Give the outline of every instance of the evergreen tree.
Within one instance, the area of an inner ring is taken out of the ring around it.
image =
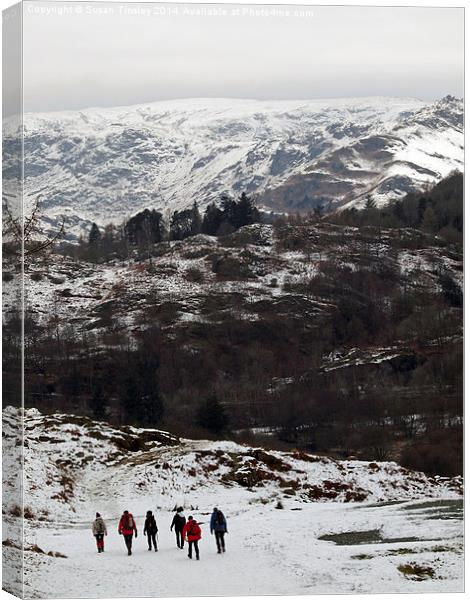
[[[106,418],[107,410],[107,404],[103,389],[101,382],[96,382],[94,386],[92,398],[92,405],[93,417],[98,420],[103,420]]]
[[[432,206],[428,205],[425,209],[423,213],[422,222],[422,228],[426,231],[431,233],[438,231],[438,222],[436,214]]]
[[[200,426],[216,434],[221,433],[227,429],[228,425],[228,418],[224,408],[215,395],[212,395],[205,400],[199,407],[197,413],[197,421]]]
[[[254,202],[244,191],[234,206],[235,212],[235,217],[231,224],[237,229],[246,225],[252,224],[260,221],[260,215],[258,209],[254,206]]]
[[[97,247],[99,245],[101,238],[101,233],[99,228],[96,223],[92,223],[91,229],[89,235],[88,242],[89,246]]]
[[[438,281],[441,287],[443,295],[447,301],[451,306],[458,307],[463,307],[463,295],[462,290],[458,283],[456,283],[451,275],[447,273],[442,273],[439,277]]]
[[[136,351],[128,357],[123,383],[121,387],[121,402],[127,417],[140,426],[153,427],[159,423],[164,413],[164,406],[158,383],[159,358],[150,340],[151,340],[152,331],[145,334],[148,338],[143,340]]]
[[[202,232],[202,220],[198,205],[196,201],[194,201],[192,209],[192,231],[191,235],[196,235]]]
[[[314,207],[313,212],[315,219],[320,220],[323,215],[324,208],[322,204],[319,204]]]
[[[207,206],[202,223],[202,232],[209,235],[215,236],[217,233],[224,219],[224,215],[222,211],[215,203],[212,203]]]
[[[170,237],[174,240],[182,240],[192,235],[193,235],[194,215],[193,209],[186,209],[181,211],[175,211],[172,216],[170,224]]]
[[[165,229],[162,214],[153,209],[145,209],[127,221],[124,227],[124,234],[130,243],[134,245],[146,246],[150,244],[161,242],[165,234]]]

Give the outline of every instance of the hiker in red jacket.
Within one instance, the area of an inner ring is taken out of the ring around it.
[[[137,539],[137,530],[136,525],[134,519],[132,515],[129,511],[125,510],[119,521],[118,531],[119,535],[123,535],[128,552],[128,556],[132,554],[132,543],[133,533]]]
[[[192,559],[192,548],[194,544],[196,560],[199,560],[199,554],[198,541],[201,539],[202,535],[201,529],[198,523],[194,520],[192,516],[188,516],[188,520],[183,529],[183,539],[187,540],[189,548],[188,555],[189,558]]]

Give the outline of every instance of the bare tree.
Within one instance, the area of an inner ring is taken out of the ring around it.
[[[29,216],[14,216],[7,202],[4,202],[3,211],[4,211],[3,232],[4,237],[11,240],[6,249],[8,253],[17,256],[23,255],[25,260],[29,257],[45,254],[51,252],[55,244],[64,237],[65,231],[65,225],[63,220],[58,231],[49,235],[45,235],[40,225],[40,203],[37,199]]]

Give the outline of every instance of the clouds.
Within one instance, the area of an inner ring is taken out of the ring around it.
[[[181,5],[74,3],[63,3],[25,2],[24,38],[25,110],[36,111],[71,109],[93,106],[112,106],[183,97],[222,97],[284,99],[379,95],[410,96],[431,99],[448,94],[463,95],[463,9],[442,8],[328,7],[265,7],[226,5]]]

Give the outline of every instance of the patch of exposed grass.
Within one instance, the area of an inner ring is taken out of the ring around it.
[[[385,555],[388,556],[402,555],[411,554],[416,554],[421,552],[422,551],[416,548],[398,548],[396,549],[392,549],[386,552]]]
[[[60,558],[67,558],[67,556],[59,552],[53,551],[48,551],[47,553],[41,548],[36,544],[34,544],[25,548],[26,551],[35,552],[33,553],[43,554],[51,557]]]
[[[421,565],[416,564],[418,563],[410,562],[412,563],[401,564],[397,567],[400,572],[408,579],[416,581],[421,581],[435,577],[435,572],[433,568],[429,566]]]
[[[441,509],[449,510],[453,512],[463,510],[463,499],[449,499],[445,500],[439,499],[435,499],[437,500],[432,500],[415,504],[408,504],[402,507],[402,509],[407,511]]]
[[[357,554],[359,555],[355,555],[351,556],[352,559],[359,560],[369,560],[373,558],[374,558],[374,556],[369,554]]]
[[[433,553],[452,552],[456,553],[460,553],[461,549],[456,547],[447,546],[441,545],[436,545],[431,547],[415,548],[402,548],[392,549],[386,552],[385,556],[390,556],[412,554]]]
[[[326,534],[319,537],[318,539],[325,541],[332,541],[339,545],[381,544],[404,543],[426,541],[440,541],[429,539],[424,540],[416,537],[386,538],[383,537],[379,529],[363,531],[347,532],[333,534]]]
[[[385,538],[381,540],[381,543],[404,543],[411,542],[428,541],[432,541],[430,540],[419,540],[421,539],[413,536],[408,536],[410,537],[392,538]]]
[[[382,542],[382,537],[378,528],[373,530],[350,532],[346,532],[335,534],[326,534],[317,538],[323,541],[332,541],[339,545],[353,545],[377,543]]]
[[[403,504],[404,500],[395,500],[393,501],[387,501],[371,503],[372,504],[360,505],[353,508],[357,509],[380,508],[399,504]]]

